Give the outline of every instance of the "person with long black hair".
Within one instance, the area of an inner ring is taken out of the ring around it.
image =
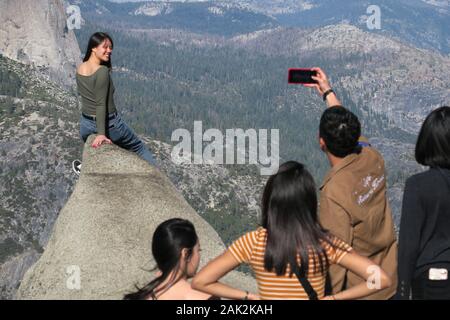
[[[423,124],[418,137],[415,150],[415,157],[418,163],[430,169],[426,171],[415,175],[407,179],[404,192],[399,237],[398,270],[398,277],[399,281],[397,297],[401,299],[450,299],[450,282],[449,278],[450,266],[450,107],[445,106],[437,109],[430,113]]]
[[[152,244],[152,253],[157,265],[158,276],[142,288],[137,287],[137,291],[124,296],[124,300],[212,300],[216,298],[208,294],[203,293],[193,289],[188,281],[196,272],[198,268],[200,259],[200,246],[198,237],[194,226],[190,221],[178,218],[174,218],[161,223],[156,229],[153,235]]]
[[[113,143],[125,149],[135,152],[142,158],[152,165],[156,164],[152,154],[141,140],[137,136],[133,131],[123,120],[117,110],[114,101],[114,94],[115,88],[111,76],[112,66],[111,57],[113,49],[113,40],[107,33],[97,32],[90,37],[83,62],[77,69],[76,77],[78,92],[81,96],[82,108],[82,112],[80,122],[80,136],[85,143],[89,135],[94,134],[98,134],[92,143],[92,147],[96,148],[105,143],[109,144]],[[77,160],[73,162],[73,170],[79,175],[82,163]]]
[[[193,288],[216,296],[232,299],[337,299],[355,299],[369,295],[391,285],[391,278],[370,260],[356,253],[348,244],[331,234],[321,226],[318,220],[318,206],[315,181],[303,165],[294,161],[290,161],[281,165],[277,173],[268,178],[262,197],[262,220],[261,227],[244,235],[234,242],[223,254],[212,261],[195,276],[192,282]],[[337,264],[352,271],[367,281],[359,285],[330,296],[325,296],[325,282],[328,269],[331,264]],[[242,263],[249,264],[254,272],[258,286],[258,294],[242,291],[218,282],[218,280]]]

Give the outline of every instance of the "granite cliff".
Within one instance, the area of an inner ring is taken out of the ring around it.
[[[80,58],[80,50],[73,31],[68,29],[65,5],[62,0],[1,0],[0,5],[0,53],[5,56],[17,61],[34,65],[47,73],[50,78],[67,86],[74,84],[74,75],[73,71]]]

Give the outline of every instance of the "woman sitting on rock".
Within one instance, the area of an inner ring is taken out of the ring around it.
[[[192,223],[186,220],[180,219],[171,219],[164,222],[157,227],[154,233],[152,243],[152,254],[157,264],[158,276],[144,287],[124,296],[124,300],[215,300],[216,298],[208,294],[193,289],[187,279],[193,277],[198,269],[200,258],[200,246],[196,232]]]
[[[391,280],[387,274],[370,260],[358,254],[348,245],[322,228],[318,221],[317,212],[318,205],[315,184],[312,177],[302,164],[292,161],[280,166],[279,171],[268,179],[262,198],[262,227],[246,234],[234,242],[227,251],[212,261],[195,276],[192,282],[193,288],[212,295],[232,299],[327,299],[337,300],[362,298],[391,285]],[[337,264],[352,271],[367,281],[331,296],[325,296],[326,275],[330,264]],[[233,288],[217,281],[242,263],[249,264],[255,274],[259,291],[258,295]]]
[[[78,92],[81,96],[82,108],[82,113],[80,121],[80,135],[85,143],[89,135],[93,134],[97,134],[92,144],[94,148],[100,147],[104,143],[111,144],[112,142],[125,149],[135,152],[142,158],[152,165],[156,165],[152,154],[141,140],[137,136],[134,132],[122,119],[116,108],[114,101],[114,93],[115,89],[110,74],[112,67],[111,60],[111,56],[113,48],[113,40],[108,34],[100,32],[91,35],[83,62],[77,69],[76,77]],[[79,175],[81,167],[81,163],[76,159],[73,163],[73,170]]]

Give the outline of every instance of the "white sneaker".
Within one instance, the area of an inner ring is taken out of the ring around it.
[[[81,169],[82,164],[81,161],[77,160],[74,160],[72,163],[72,168],[74,172],[78,175],[80,175]]]

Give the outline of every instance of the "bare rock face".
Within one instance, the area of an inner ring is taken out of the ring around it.
[[[23,277],[29,266],[36,262],[39,258],[39,254],[33,249],[30,249],[25,252],[11,259],[5,263],[0,265],[0,287],[2,291],[2,295],[1,299],[6,299],[10,300],[14,298],[17,289],[16,285],[21,282],[20,281]]]
[[[141,286],[149,282],[154,276],[149,270],[155,266],[151,253],[151,238],[156,227],[165,220],[177,217],[190,220],[195,226],[200,239],[202,249],[201,266],[221,253],[226,248],[215,230],[194,211],[176,189],[167,177],[134,154],[113,145],[105,145],[98,149],[91,148],[92,135],[85,144],[82,172],[70,198],[60,213],[54,227],[52,235],[40,259],[26,273],[17,294],[17,299],[121,299],[125,293],[133,291],[135,283]],[[224,281],[244,289],[256,292],[256,285],[253,278],[233,271]]]
[[[64,4],[62,0],[1,0],[0,5],[0,54],[17,61],[33,65],[47,72],[51,79],[67,86],[74,84],[74,72],[76,65],[80,60],[80,50],[73,30],[68,29]]]

